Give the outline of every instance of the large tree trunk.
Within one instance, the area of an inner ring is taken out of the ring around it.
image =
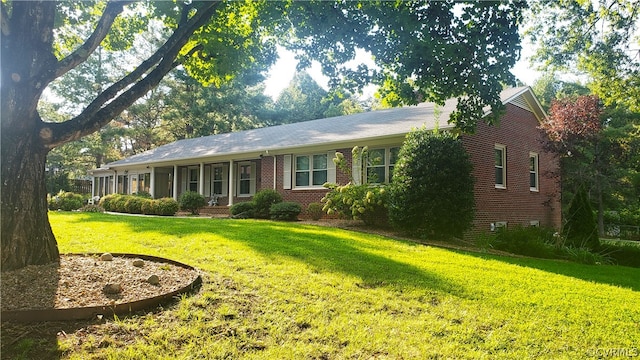
[[[48,218],[45,179],[45,163],[48,150],[41,146],[38,137],[27,134],[16,136],[7,131],[2,131],[1,182],[1,265],[2,271],[16,269],[33,264],[45,264],[59,261],[59,254],[56,241],[51,229]]]

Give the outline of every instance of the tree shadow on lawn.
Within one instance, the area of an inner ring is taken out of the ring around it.
[[[338,272],[362,279],[361,287],[376,287],[389,286],[396,289],[409,288],[419,288],[446,293],[460,297],[468,296],[462,286],[436,274],[428,272],[412,265],[372,252],[382,250],[381,246],[368,245],[352,240],[361,233],[346,230],[291,223],[282,223],[270,221],[221,219],[193,219],[171,218],[159,219],[168,226],[158,224],[158,218],[111,216],[90,216],[77,222],[127,223],[136,238],[144,238],[143,232],[157,232],[181,238],[203,233],[213,234],[226,240],[241,243],[258,252],[273,259],[284,258],[308,264],[316,271]],[[206,256],[186,261],[193,266],[199,266],[197,261],[206,261]],[[203,238],[201,248],[206,248],[209,241]],[[407,242],[411,247],[419,245]],[[395,241],[390,239],[382,241]]]
[[[200,233],[213,233],[229,240],[241,242],[266,255],[273,256],[283,256],[305,262],[319,270],[336,271],[360,277],[367,284],[390,284],[429,288],[464,297],[464,290],[461,286],[435,274],[430,274],[419,268],[363,250],[362,243],[357,248],[349,237],[349,230],[326,231],[317,226],[266,221],[201,218],[197,219],[168,217],[164,218],[138,217],[98,214],[89,214],[77,223],[90,222],[127,224],[133,233],[159,232],[179,238]],[[533,268],[548,272],[593,282],[629,288],[635,291],[640,291],[640,269],[619,266],[601,265],[586,265],[564,261],[490,254],[465,250],[446,249],[478,258],[496,260],[510,264]],[[304,237],[304,231],[313,236]]]
[[[630,267],[610,265],[589,265],[566,261],[525,257],[512,257],[504,255],[498,255],[454,250],[455,251],[467,255],[489,260],[496,260],[510,264],[537,269],[543,271],[575,278],[587,281],[626,288],[636,291],[640,291],[640,269]]]

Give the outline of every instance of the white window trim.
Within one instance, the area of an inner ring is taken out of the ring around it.
[[[237,179],[237,190],[236,188],[237,197],[250,197],[254,195],[256,191],[256,174],[257,168],[255,163],[250,161],[242,162],[237,163],[236,167]],[[247,194],[240,194],[241,185],[240,187],[241,181],[245,180],[247,179],[241,179],[241,170],[242,166],[250,166],[249,191],[251,191]]]
[[[391,164],[391,149],[396,148],[400,149],[400,146],[392,146],[388,147],[370,149],[369,152],[373,150],[384,150],[385,153],[384,158],[385,164],[377,166],[372,166],[372,168],[380,167],[384,167],[385,173],[383,181],[369,184],[389,184],[391,181],[391,169],[392,165],[395,169],[396,163]],[[366,163],[362,164],[364,171],[363,169],[365,183],[369,183],[368,178],[368,170],[369,168],[368,163],[368,159],[366,159]],[[355,178],[355,171],[354,176]]]
[[[529,157],[529,162],[532,158],[536,159],[534,161],[534,170],[529,169],[529,183],[530,181],[530,177],[532,173],[535,173],[535,182],[536,186],[534,187],[530,187],[530,191],[535,192],[539,192],[540,185],[539,180],[539,157],[538,153],[532,152],[530,152]]]
[[[222,197],[228,197],[228,165],[224,164],[211,164],[209,172],[208,189],[209,187],[207,196],[211,196],[214,195],[214,182],[221,182],[221,193],[216,195]],[[222,180],[215,180],[215,169],[222,169]]]
[[[318,155],[327,155],[327,166],[326,170],[327,174],[327,182],[332,183],[336,183],[336,171],[333,159],[335,156],[335,151],[332,150],[325,153],[300,154],[291,156],[290,170],[291,188],[294,190],[311,190],[324,189],[323,185],[313,185],[313,156]],[[309,160],[309,185],[303,186],[298,186],[296,182],[297,164],[297,157],[307,157]],[[285,168],[286,170],[287,159],[285,156]],[[287,172],[285,169],[285,177],[287,176]],[[285,190],[287,185],[285,181]]]
[[[503,183],[501,184],[495,183],[495,171],[494,174],[494,178],[495,188],[500,189],[506,189],[507,187],[507,165],[506,146],[504,145],[499,144],[495,144],[494,149],[494,169],[498,167],[495,164],[495,150],[501,150],[502,152],[502,177]]]

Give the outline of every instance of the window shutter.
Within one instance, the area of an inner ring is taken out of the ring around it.
[[[292,169],[292,155],[284,155],[283,168],[283,189],[291,189],[292,187],[292,175],[291,177]]]
[[[250,178],[250,195],[251,195],[255,194],[256,190],[256,165],[253,161],[251,164],[250,173],[251,171]]]
[[[361,157],[357,157],[352,159],[352,173],[354,185],[359,185],[361,184],[362,176],[362,166]]]
[[[337,180],[336,177],[336,166],[333,160],[335,158],[336,152],[337,151],[333,150],[327,153],[327,182],[335,184]]]
[[[228,187],[229,171],[229,167],[228,163],[223,165],[222,184],[222,192],[221,196],[225,197],[228,196]]]

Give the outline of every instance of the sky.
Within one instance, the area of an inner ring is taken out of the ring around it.
[[[270,69],[266,83],[265,93],[275,100],[283,89],[288,86],[295,73],[297,62],[294,57],[293,53],[278,47],[279,59],[275,65]],[[530,87],[541,74],[533,69],[529,63],[528,58],[531,54],[530,48],[523,44],[523,50],[520,59],[511,71],[518,79]],[[315,63],[308,71],[311,77],[320,85],[327,89],[327,78],[322,75],[319,63]],[[365,63],[371,66],[373,63],[364,51],[357,51],[356,60],[353,61],[354,65]],[[375,90],[373,87],[367,87],[362,97],[372,95]]]

